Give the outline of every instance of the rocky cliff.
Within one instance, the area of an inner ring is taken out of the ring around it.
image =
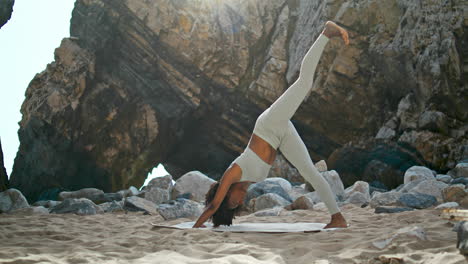
[[[366,174],[372,180],[393,177],[386,185],[393,187],[402,181],[402,172],[413,164],[423,164],[443,172],[468,156],[467,121],[468,34],[467,3],[461,0],[435,1],[386,0],[364,1],[331,0],[327,1],[289,0],[255,1],[179,0],[128,1],[77,0],[71,22],[71,38],[64,39],[55,53],[55,61],[31,81],[23,104],[19,135],[21,144],[11,177],[11,185],[22,190],[29,199],[34,199],[44,190],[55,187],[70,189],[94,187],[109,191],[142,183],[153,166],[162,162],[175,179],[189,170],[198,169],[217,179],[229,164],[245,147],[257,116],[297,78],[301,59],[320,32],[326,20],[334,20],[348,29],[351,35],[351,45],[346,47],[338,40],[332,40],[322,56],[310,94],[298,111],[293,121],[303,138],[313,159],[328,159],[331,169],[338,169],[347,185]]]
[[[3,152],[2,149],[1,144],[1,140],[0,142],[0,192],[4,191],[4,190],[8,189],[8,178],[6,170],[4,166]]]
[[[13,10],[14,0],[5,0],[0,3],[0,29],[4,24],[8,23],[7,22],[11,17]]]

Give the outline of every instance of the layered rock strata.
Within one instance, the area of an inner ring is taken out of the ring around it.
[[[314,160],[330,158],[329,167],[342,173],[345,186],[362,177],[362,172],[380,162],[389,168],[389,174],[394,174],[395,182],[387,183],[391,188],[402,182],[403,172],[412,165],[423,164],[442,171],[453,168],[457,162],[468,156],[467,122],[468,28],[466,2],[457,0],[416,2],[407,0],[361,1],[317,1],[297,0],[249,1],[187,1],[183,0],[127,1],[77,0],[71,22],[71,38],[65,39],[55,53],[55,61],[33,79],[26,92],[19,132],[21,144],[11,178],[11,184],[32,200],[45,190],[54,187],[72,189],[95,187],[108,192],[143,183],[148,171],[161,162],[176,179],[191,169],[201,170],[216,179],[247,144],[257,116],[267,107],[297,78],[301,59],[320,32],[326,20],[334,20],[349,29],[352,44],[346,48],[338,39],[330,41],[322,57],[310,94],[298,111],[293,122],[302,136]],[[376,149],[395,153],[374,158],[372,154]],[[350,155],[356,152],[364,152],[364,161]],[[372,180],[379,180],[370,172]],[[404,159],[395,164],[393,159]]]

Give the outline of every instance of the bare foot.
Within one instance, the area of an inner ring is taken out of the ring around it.
[[[347,46],[349,43],[349,39],[348,32],[343,28],[331,21],[327,21],[325,25],[325,27],[322,33],[323,34],[329,38],[337,37],[341,37]]]
[[[330,223],[325,226],[325,229],[330,228],[344,228],[348,227],[347,223],[342,214],[341,213],[337,213],[332,215]]]

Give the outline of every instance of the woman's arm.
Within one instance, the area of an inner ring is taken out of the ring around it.
[[[231,167],[228,168],[220,180],[220,184],[216,193],[211,203],[210,203],[205,207],[204,211],[200,216],[192,228],[197,228],[202,226],[216,211],[219,207],[224,199],[231,185],[236,182],[240,181],[242,173],[241,169],[238,165],[234,163]]]

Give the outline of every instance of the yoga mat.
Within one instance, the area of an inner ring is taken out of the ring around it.
[[[237,232],[241,233],[243,232],[266,233],[297,233],[299,232],[304,233],[312,232],[329,231],[333,231],[339,228],[323,229],[327,224],[321,223],[313,223],[299,222],[297,223],[240,223],[229,226],[221,226],[214,228],[211,223],[205,223],[206,228],[198,228],[201,230],[208,230],[218,232]],[[175,225],[167,226],[169,225],[161,225],[152,223],[152,227],[157,228],[184,229],[191,229],[195,222],[185,222]]]

